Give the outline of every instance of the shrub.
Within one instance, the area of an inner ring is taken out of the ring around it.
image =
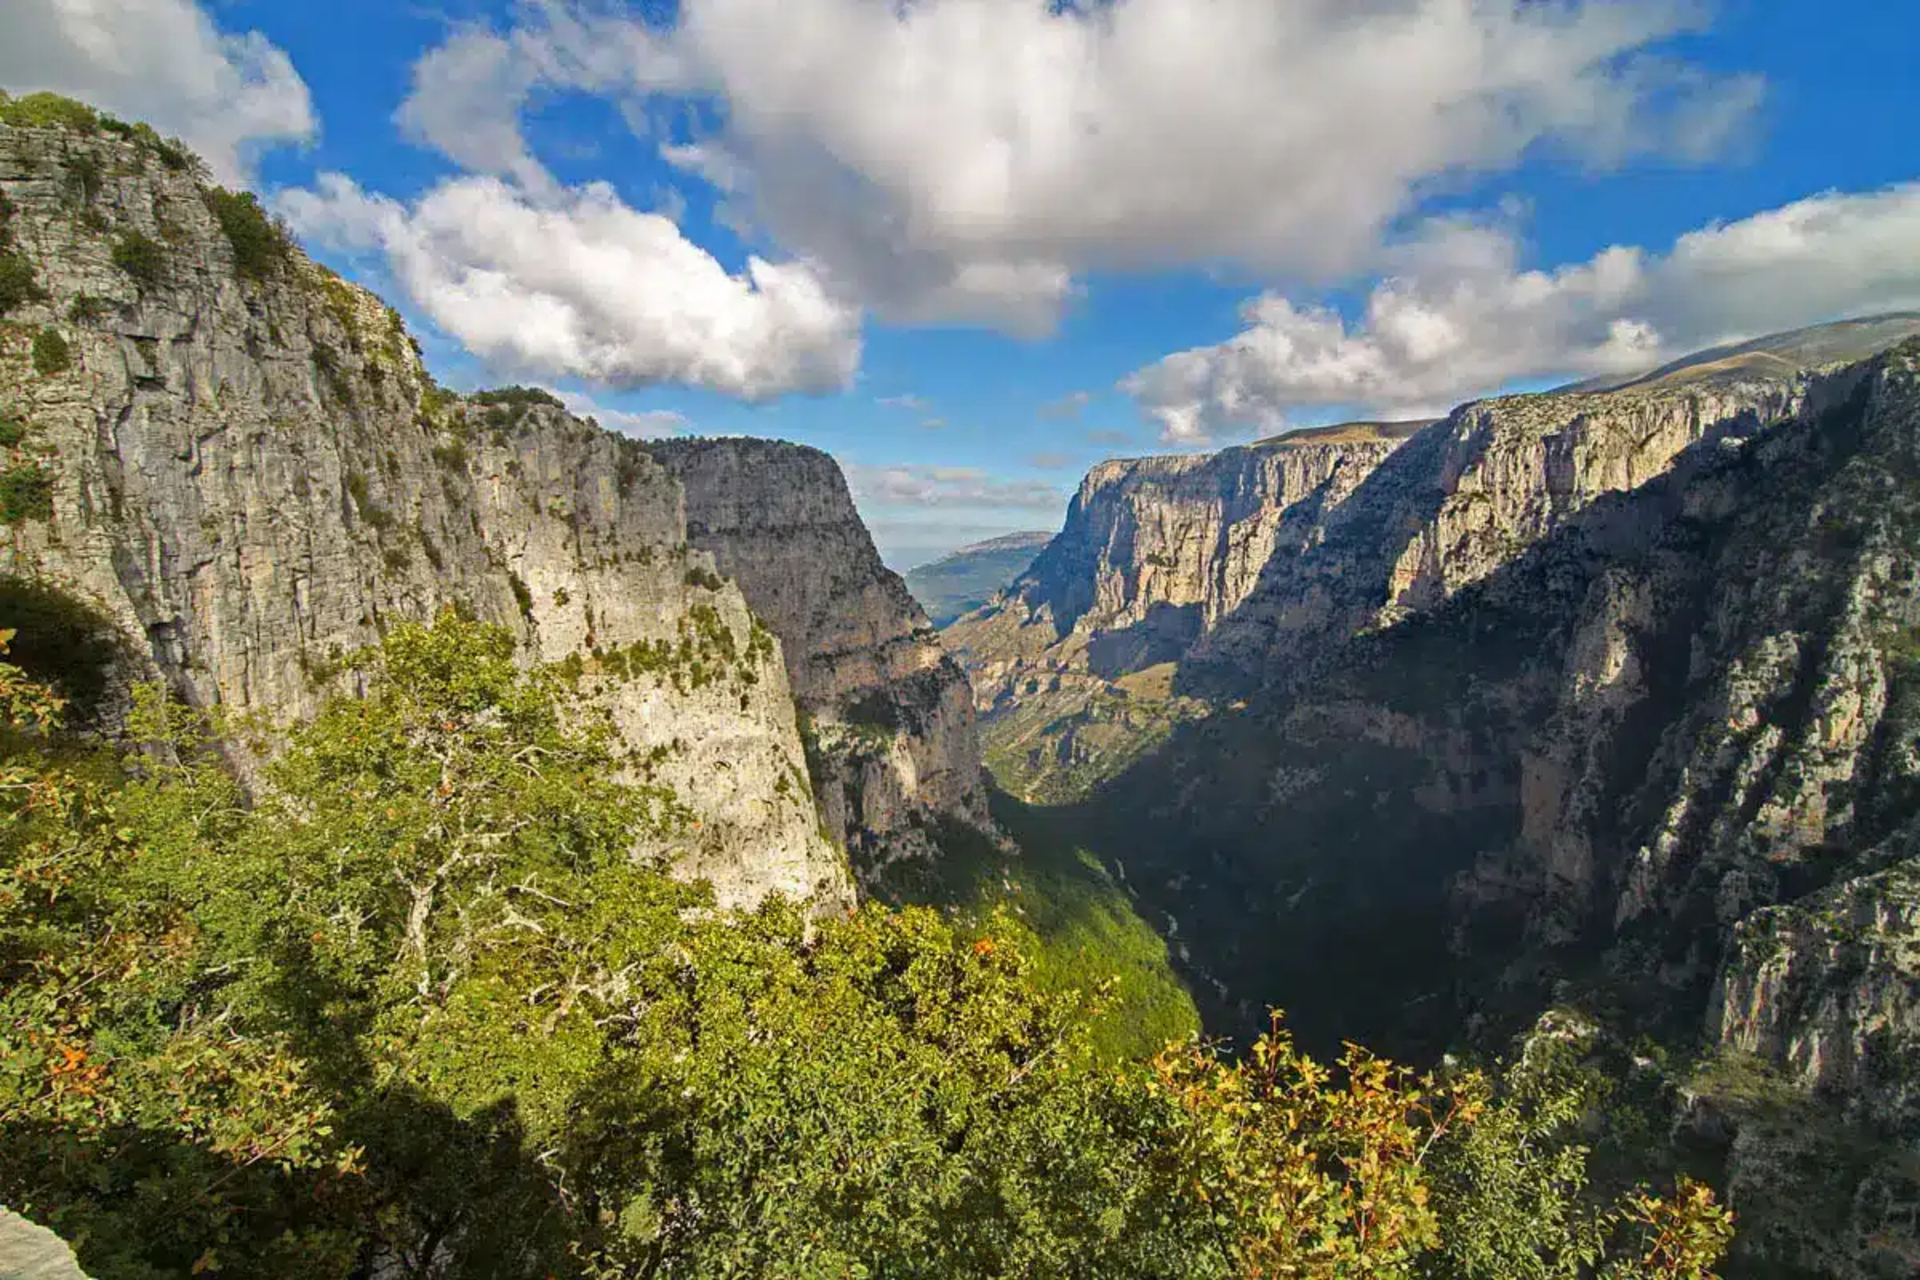
[[[435,463],[444,469],[451,471],[464,470],[468,464],[469,456],[464,444],[458,441],[454,441],[435,446],[430,450],[430,455]]]
[[[508,583],[519,610],[523,617],[531,622],[533,615],[533,596],[526,582],[510,569],[508,575]]]
[[[394,523],[393,516],[372,500],[366,475],[358,471],[348,472],[345,481],[345,488],[361,520],[377,532],[384,531]]]
[[[553,394],[543,389],[515,385],[507,387],[476,392],[470,398],[474,403],[487,406],[523,407],[538,405],[564,410],[564,404]]]
[[[133,229],[123,234],[116,242],[111,256],[113,264],[128,275],[144,290],[156,287],[164,278],[167,261],[167,251],[163,245],[139,231]]]
[[[26,435],[27,425],[24,421],[9,417],[0,417],[0,447],[12,448],[20,444]]]
[[[83,203],[89,204],[98,197],[104,186],[104,176],[98,159],[93,155],[84,152],[66,156],[67,182],[70,189]]]
[[[74,298],[68,309],[68,319],[75,324],[93,324],[105,318],[114,310],[113,303],[107,299],[88,294],[80,294]]]
[[[720,590],[724,584],[724,580],[718,573],[697,566],[687,570],[684,580],[686,585],[712,591]]]
[[[51,328],[44,328],[35,335],[32,348],[32,357],[35,370],[43,376],[52,376],[66,371],[71,368],[73,362],[71,348],[59,332]]]
[[[251,192],[234,193],[216,185],[205,192],[205,199],[232,248],[236,274],[243,279],[262,280],[270,277],[288,260],[292,249],[291,237],[283,224],[270,217]]]
[[[89,134],[96,132],[100,126],[100,116],[94,109],[74,100],[49,92],[38,92],[0,102],[0,122],[18,127],[62,127]]]
[[[0,523],[11,525],[27,520],[48,520],[51,515],[52,476],[37,463],[20,463],[0,472]]]
[[[39,286],[30,262],[19,252],[0,252],[0,315],[4,315],[26,303],[44,300],[47,295]]]

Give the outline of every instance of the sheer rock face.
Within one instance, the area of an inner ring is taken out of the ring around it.
[[[1773,1062],[1802,1088],[1845,1095],[1885,1119],[1910,1114],[1920,1100],[1920,1076],[1913,1071],[1914,1053],[1920,1046],[1920,858],[1908,857],[1884,871],[1849,879],[1804,901],[1760,909],[1738,923],[1717,980],[1709,1014],[1709,1029],[1718,1042]]]
[[[828,824],[866,871],[897,857],[933,855],[929,829],[945,819],[989,827],[970,685],[899,576],[884,567],[833,458],[812,448],[767,441],[724,439],[653,443],[650,452],[684,486],[689,541],[738,583],[752,609],[781,640],[797,700],[809,723],[814,786]]]
[[[840,906],[852,898],[844,857],[819,833],[784,663],[736,588],[711,576],[711,558],[687,548],[680,485],[640,448],[540,401],[490,405],[435,392],[394,312],[296,253],[261,280],[244,279],[197,182],[129,143],[65,131],[0,128],[0,186],[12,208],[5,227],[46,296],[13,310],[0,334],[0,414],[27,423],[9,466],[39,462],[52,477],[50,518],[26,518],[5,529],[0,568],[17,580],[55,588],[107,618],[122,651],[115,680],[160,679],[187,702],[263,712],[279,723],[310,713],[339,681],[338,660],[401,620],[424,620],[451,603],[515,631],[531,661],[582,657],[583,683],[614,713],[633,774],[673,787],[696,821],[645,850],[713,880],[722,904],[749,904],[775,891]],[[660,640],[674,645],[675,659],[618,679],[592,654]],[[113,262],[114,247],[136,233],[158,248],[157,273],[143,285]],[[70,368],[38,368],[29,352],[42,330],[58,332],[70,349]]]
[[[1311,544],[1326,513],[1337,508],[1400,441],[1385,436],[1332,443],[1275,442],[1204,456],[1112,460],[1088,473],[1070,506],[1063,529],[1003,597],[953,624],[946,632],[949,644],[965,655],[982,709],[995,708],[1036,672],[1090,672],[1106,679],[1181,657],[1198,638],[1234,612],[1254,589],[1264,564]]]
[[[1305,660],[1350,637],[1431,611],[1461,590],[1501,569],[1601,496],[1631,490],[1664,473],[1682,452],[1705,438],[1740,433],[1795,412],[1802,391],[1790,380],[1719,387],[1662,387],[1595,395],[1546,394],[1469,403],[1417,435],[1372,473],[1349,500],[1330,510],[1302,553],[1270,561],[1242,607],[1211,634],[1195,658],[1231,681],[1287,679]]]

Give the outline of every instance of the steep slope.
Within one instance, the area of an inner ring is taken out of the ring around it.
[[[988,827],[970,686],[899,577],[883,566],[834,459],[818,450],[757,439],[655,442],[649,452],[685,487],[688,540],[738,583],[752,609],[781,639],[797,702],[807,719],[809,764],[828,827],[842,838],[863,874],[895,858],[936,853],[930,830],[943,820]]]
[[[1478,525],[1454,488],[1394,486],[1351,590],[1322,557],[1341,547],[1333,535],[1279,579],[1348,634],[1312,636],[1271,606],[1254,615],[1276,649],[1292,644],[1292,664],[1259,663],[1245,710],[1222,709],[1181,731],[1076,813],[1208,979],[1215,1024],[1247,1026],[1275,998],[1310,1039],[1353,1038],[1421,1055],[1470,1039],[1496,1044],[1552,1001],[1577,1001],[1637,1034],[1755,1054],[1843,1134],[1845,1193],[1816,1200],[1780,1189],[1809,1167],[1755,1122],[1721,1116],[1727,1182],[1764,1222],[1743,1246],[1749,1263],[1803,1267],[1815,1274],[1909,1274],[1920,1245],[1905,1215],[1920,1189],[1898,1146],[1920,1134],[1912,1066],[1916,944],[1908,863],[1920,801],[1920,449],[1920,344],[1862,365],[1690,399],[1528,398],[1473,406],[1406,446],[1368,484],[1417,459],[1434,474],[1497,480]],[[1540,505],[1511,526],[1527,542],[1498,556],[1494,515],[1529,492]],[[1492,443],[1469,470],[1446,465],[1476,434]],[[1626,478],[1674,443],[1666,468],[1633,487]],[[1424,500],[1437,514],[1422,525],[1392,523]],[[1557,431],[1539,429],[1541,411],[1570,410]]]
[[[0,331],[0,416],[6,419],[4,593],[15,618],[97,617],[116,658],[97,712],[105,722],[129,679],[160,679],[183,700],[286,720],[314,709],[346,653],[375,639],[392,619],[425,617],[450,604],[515,629],[531,661],[561,662],[603,696],[636,772],[673,788],[690,817],[660,853],[714,882],[723,903],[750,903],[774,891],[844,904],[852,895],[843,855],[820,833],[780,649],[704,553],[688,548],[680,485],[641,448],[571,417],[540,392],[460,399],[434,388],[396,314],[287,246],[248,202],[206,188],[188,157],[117,130],[0,127],[0,209],[15,292]],[[23,623],[23,651],[58,660],[66,640]]]
[[[907,571],[903,576],[910,592],[926,611],[936,627],[944,627],[963,615],[984,605],[1021,575],[1053,535],[1043,532],[1019,532],[965,547],[934,561]]]
[[[1171,697],[1171,665],[1241,606],[1268,562],[1310,547],[1325,521],[1419,424],[1355,424],[1275,439],[1205,457],[1166,457],[1106,462],[1091,471],[1071,503],[1063,530],[1004,595],[945,629],[944,638],[972,676],[990,756],[1002,784],[1035,799],[1077,795],[1116,772],[1196,707]]]

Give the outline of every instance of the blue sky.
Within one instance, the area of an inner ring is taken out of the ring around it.
[[[10,6],[0,85],[71,92],[180,134],[277,203],[318,258],[384,293],[410,319],[443,381],[464,389],[508,380],[548,384],[620,430],[772,435],[817,445],[839,457],[886,557],[899,568],[1009,529],[1054,527],[1086,466],[1114,454],[1205,448],[1351,416],[1427,416],[1473,395],[1643,365],[1710,343],[1846,315],[1920,305],[1919,6],[1872,0],[1553,0],[1549,2],[1137,0],[1050,6],[1018,0],[686,0],[676,4],[349,0],[22,0]]]

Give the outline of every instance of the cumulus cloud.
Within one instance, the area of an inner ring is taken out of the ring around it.
[[[222,32],[193,0],[9,0],[4,19],[5,39],[0,41],[0,83],[17,93],[46,90],[77,98],[126,118],[150,122],[163,133],[178,135],[206,159],[217,180],[239,186],[251,171],[251,159],[269,145],[311,139],[317,128],[309,91],[286,54],[257,32],[235,35]]]
[[[927,465],[872,466],[855,464],[844,467],[856,500],[877,505],[929,507],[979,507],[1054,512],[1065,506],[1065,496],[1054,486],[1040,482],[999,478],[973,467]]]
[[[579,392],[555,391],[556,395],[570,412],[580,417],[591,417],[605,428],[634,439],[650,439],[689,434],[692,430],[692,423],[685,415],[673,410],[652,410],[633,412],[601,405],[591,396]]]
[[[314,189],[283,192],[276,203],[300,234],[347,253],[383,252],[395,280],[426,316],[476,355],[502,369],[628,387],[667,382],[700,386],[755,402],[789,392],[832,392],[850,385],[860,358],[859,312],[831,298],[808,265],[750,258],[743,274],[730,274],[665,216],[632,210],[603,182],[537,197],[490,176],[443,181],[411,205],[365,191],[344,175],[326,174]]]
[[[1440,222],[1395,254],[1392,273],[1374,288],[1357,322],[1270,291],[1242,308],[1246,329],[1225,343],[1174,353],[1130,376],[1121,385],[1161,427],[1164,440],[1191,443],[1237,427],[1279,428],[1301,409],[1335,407],[1392,416],[1424,416],[1520,380],[1642,371],[1694,350],[1843,316],[1920,306],[1920,182],[1864,194],[1825,193],[1731,223],[1710,225],[1681,236],[1664,255],[1633,247],[1611,247],[1587,261],[1547,271],[1522,270],[1515,238],[1502,226]]]
[[[422,138],[475,166],[524,177],[531,162],[516,120],[534,85],[613,93],[644,128],[658,96],[695,94],[722,105],[718,124],[693,139],[662,140],[662,157],[720,189],[730,215],[750,220],[779,243],[818,262],[833,288],[900,322],[987,322],[1018,333],[1047,333],[1074,292],[1076,272],[1230,260],[1289,277],[1331,279],[1370,264],[1378,244],[1432,183],[1503,170],[1544,144],[1599,165],[1649,150],[1691,159],[1710,154],[1741,128],[1760,94],[1757,79],[1716,77],[1661,55],[1660,44],[1699,23],[1694,0],[1395,0],[1356,4],[1341,0],[1132,0],[1065,6],[1034,0],[808,0],[683,0],[672,29],[543,0],[506,36],[465,32],[421,63],[404,117]]]

